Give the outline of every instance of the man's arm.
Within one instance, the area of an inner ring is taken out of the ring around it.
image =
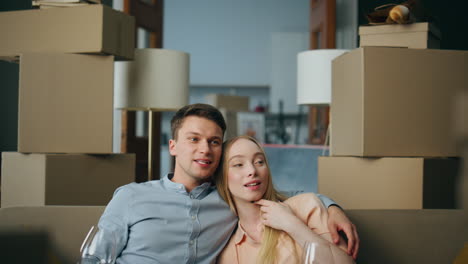
[[[114,193],[113,197],[107,206],[99,221],[98,225],[101,235],[99,242],[96,246],[96,255],[102,259],[108,259],[115,251],[115,257],[118,257],[127,244],[128,234],[127,220],[129,217],[129,207],[132,200],[131,194],[129,189],[125,189],[126,185],[117,189]]]
[[[346,235],[348,242],[348,246],[347,251],[348,255],[352,256],[356,260],[359,249],[359,244],[360,242],[356,227],[348,218],[340,206],[335,202],[331,199],[321,194],[317,194],[317,195],[328,210],[328,225],[330,233],[335,244],[339,243],[339,231],[343,231]]]

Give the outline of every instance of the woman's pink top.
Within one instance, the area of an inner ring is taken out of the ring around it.
[[[317,263],[354,263],[353,259],[345,253],[346,245],[345,241],[340,241],[339,247],[333,244],[327,225],[328,214],[326,209],[318,197],[312,193],[305,193],[290,198],[285,201],[291,208],[298,218],[308,225],[319,237],[311,239],[311,242],[315,241],[319,243],[316,252],[316,258],[322,261]],[[243,229],[240,221],[236,231],[218,258],[218,263],[225,264],[230,264],[234,263],[241,264],[255,264],[262,243],[255,242]],[[279,238],[277,246],[277,264],[301,263],[302,251],[302,246],[293,241],[284,231]]]

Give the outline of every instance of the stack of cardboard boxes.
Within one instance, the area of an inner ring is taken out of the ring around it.
[[[19,60],[18,152],[3,152],[2,158],[1,207],[22,206],[73,205],[105,205],[110,200],[115,189],[134,180],[135,154],[112,154],[113,114],[113,87],[114,59],[132,59],[134,52],[134,39],[135,23],[134,18],[103,5],[88,5],[78,7],[4,12],[0,13],[0,33],[3,37],[0,43],[0,58]]]
[[[331,157],[319,157],[318,191],[333,198],[346,209],[362,209],[382,213],[382,209],[417,209],[413,216],[399,211],[384,213],[388,221],[395,222],[401,221],[401,216],[409,224],[415,219],[436,216],[441,226],[459,220],[461,202],[457,195],[461,167],[460,154],[453,132],[453,107],[456,96],[468,86],[468,51],[429,49],[437,35],[430,31],[431,27],[425,25],[391,25],[360,28],[361,46],[337,58],[332,62],[331,145]],[[430,220],[420,225],[422,229],[435,230],[434,222]],[[362,35],[370,32],[376,34],[369,40]],[[414,252],[413,255],[424,254],[430,256],[433,252]],[[423,209],[444,209],[441,213]],[[407,263],[396,257],[393,263]],[[453,241],[455,234],[449,234],[447,239]],[[403,222],[394,228],[404,229]],[[372,241],[377,244],[383,241]]]

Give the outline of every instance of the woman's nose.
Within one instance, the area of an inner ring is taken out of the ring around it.
[[[256,169],[254,165],[252,164],[250,164],[247,169],[248,169],[248,176],[250,177],[254,177],[252,176],[256,175]]]

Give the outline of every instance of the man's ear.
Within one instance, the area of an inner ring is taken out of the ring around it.
[[[176,148],[175,150],[176,145],[176,141],[174,139],[170,139],[169,142],[169,152],[171,156],[176,156]]]

